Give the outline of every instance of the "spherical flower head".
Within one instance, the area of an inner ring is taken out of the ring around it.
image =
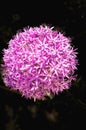
[[[77,52],[71,44],[71,39],[66,37],[65,35],[49,26],[45,25],[45,26],[42,25],[38,27],[28,27],[23,29],[23,31],[17,33],[8,43],[8,49],[4,49],[3,52],[3,58],[4,64],[1,66],[3,66],[3,70],[2,74],[4,75],[3,82],[4,80],[5,85],[13,90],[17,90],[26,98],[34,98],[34,100],[39,99],[43,99],[47,96],[51,96],[51,93],[56,94],[63,91],[64,90],[70,88],[71,84],[71,81],[75,79],[75,77],[74,73],[77,68]]]

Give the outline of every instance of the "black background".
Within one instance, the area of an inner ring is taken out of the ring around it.
[[[72,39],[73,44],[77,49],[78,47],[78,56],[79,64],[78,69],[76,73],[78,74],[78,78],[76,82],[74,83],[69,91],[66,91],[56,96],[51,100],[49,99],[46,101],[38,101],[34,103],[34,101],[32,100],[27,100],[23,98],[18,94],[5,89],[5,86],[1,77],[0,79],[0,130],[17,130],[48,129],[63,129],[61,130],[79,128],[81,129],[86,128],[85,122],[86,118],[86,79],[86,44],[86,1],[84,0],[67,0],[61,1],[63,0],[43,1],[20,1],[16,0],[18,1],[1,1],[0,6],[0,59],[2,58],[3,54],[2,55],[2,50],[3,48],[7,48],[7,43],[17,31],[18,30],[28,26],[38,26],[42,24],[48,24],[64,32],[65,32],[66,36],[71,37]],[[49,116],[52,115],[52,118]],[[35,112],[35,117],[34,115]]]

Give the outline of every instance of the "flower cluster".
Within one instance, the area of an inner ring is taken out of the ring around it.
[[[8,49],[4,49],[3,52],[3,59],[4,63],[2,66],[4,67],[3,72],[4,78],[3,78],[5,85],[13,90],[17,90],[26,98],[34,98],[34,100],[38,99],[42,99],[47,96],[50,96],[51,93],[56,94],[57,94],[65,89],[66,89],[70,88],[71,82],[71,81],[75,79],[74,73],[77,68],[77,53],[75,49],[71,45],[71,39],[66,37],[66,36],[57,30],[54,30],[53,27],[40,25],[42,26],[36,27],[28,27],[23,29],[23,31],[17,33],[8,43]]]

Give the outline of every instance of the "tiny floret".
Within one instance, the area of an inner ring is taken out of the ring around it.
[[[3,62],[4,62],[2,66],[3,68],[2,75],[4,76],[3,79],[5,85],[13,90],[18,90],[21,94],[23,96],[28,99],[29,98],[33,98],[34,100],[39,99],[43,99],[47,96],[51,96],[51,93],[56,94],[70,88],[72,80],[75,80],[75,75],[74,73],[77,68],[78,61],[77,60],[77,54],[76,49],[72,46],[71,39],[66,37],[65,35],[52,27],[45,25],[46,26],[42,25],[38,27],[28,27],[23,29],[23,31],[17,33],[8,43],[8,47],[7,49],[3,49]]]

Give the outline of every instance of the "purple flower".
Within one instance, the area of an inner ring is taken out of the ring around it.
[[[77,58],[77,52],[71,44],[71,39],[66,37],[62,33],[58,31],[53,29],[53,27],[45,26],[40,25],[42,26],[36,27],[29,27],[25,28],[22,32],[17,33],[9,42],[8,45],[8,49],[4,49],[3,52],[4,52],[3,59],[4,63],[2,66],[4,67],[3,72],[4,78],[3,78],[5,85],[13,90],[17,90],[26,98],[34,98],[34,100],[38,99],[42,99],[46,96],[50,96],[51,93],[57,94],[65,89],[66,89],[70,88],[72,79],[73,80],[75,80],[75,76],[74,73],[77,68],[78,61]]]

